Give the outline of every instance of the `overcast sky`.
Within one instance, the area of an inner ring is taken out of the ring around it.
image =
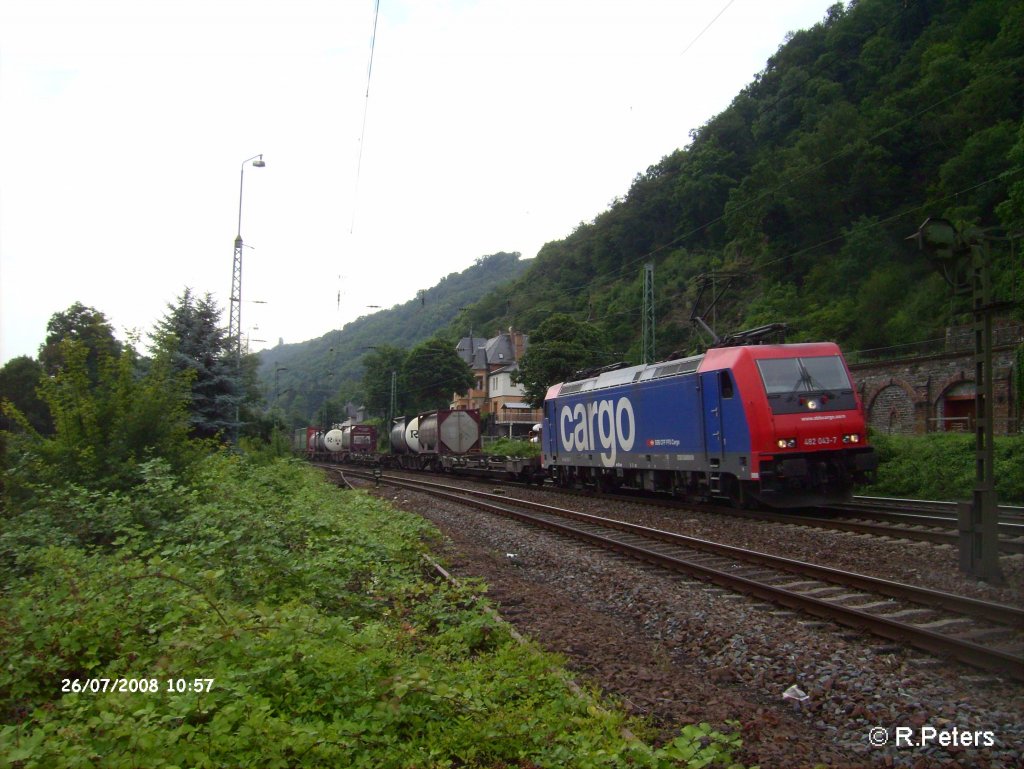
[[[122,338],[134,328],[146,335],[185,288],[215,295],[227,326],[234,238],[238,232],[240,171],[244,160],[262,152],[266,168],[245,167],[241,231],[244,249],[242,325],[254,349],[315,338],[381,305],[389,308],[490,253],[514,250],[531,259],[545,242],[562,238],[627,192],[634,176],[689,141],[687,133],[723,110],[792,32],[823,20],[829,0],[381,0],[367,96],[375,0],[3,0],[0,4],[0,362],[38,352],[49,317],[79,301],[104,313]]]

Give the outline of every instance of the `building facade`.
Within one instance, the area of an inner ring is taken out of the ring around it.
[[[528,336],[511,328],[490,338],[472,336],[461,338],[455,350],[472,370],[475,380],[474,384],[467,393],[453,396],[451,409],[479,409],[491,435],[518,437],[527,435],[531,427],[541,420],[542,410],[532,408],[525,402],[525,390],[522,385],[514,383],[514,376],[518,369],[518,364],[528,346]]]

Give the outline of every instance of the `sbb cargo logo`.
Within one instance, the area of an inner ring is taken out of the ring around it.
[[[618,451],[628,452],[632,449],[636,433],[634,412],[630,399],[623,397],[614,402],[610,399],[563,406],[559,413],[559,439],[563,451],[594,451],[600,449],[602,464],[607,467],[615,467]]]
[[[670,438],[660,438],[658,439],[649,439],[645,442],[648,448],[665,447],[678,448],[681,444],[681,440]]]

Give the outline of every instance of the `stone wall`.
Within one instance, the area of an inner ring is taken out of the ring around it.
[[[963,405],[974,396],[974,365],[971,333],[956,329],[948,333],[942,351],[896,359],[854,362],[850,366],[856,388],[862,399],[869,423],[878,433],[915,434],[952,429],[974,431],[973,419],[963,414],[966,407],[973,413],[973,407]],[[1019,372],[1015,371],[1016,350],[1024,330],[1019,323],[1000,326],[994,337],[993,381],[995,434],[1005,434],[1022,430],[1021,415],[1016,405],[1017,393],[1021,385]]]

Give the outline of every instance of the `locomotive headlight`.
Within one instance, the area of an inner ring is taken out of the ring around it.
[[[852,443],[854,444],[859,443],[860,439],[859,434],[847,434],[842,437],[843,443],[849,444]]]
[[[815,399],[809,399],[806,405],[809,410],[816,410],[819,406],[819,402]]]
[[[797,444],[796,438],[780,438],[777,442],[778,448],[782,449],[791,448],[795,448]]]

